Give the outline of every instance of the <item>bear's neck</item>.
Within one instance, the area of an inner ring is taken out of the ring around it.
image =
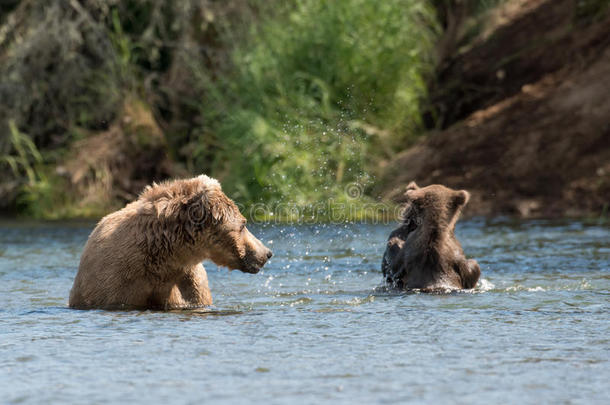
[[[166,265],[170,268],[181,269],[181,268],[190,267],[197,265],[209,258],[208,249],[200,250],[194,246],[189,244],[177,244],[171,249],[171,253],[167,259]]]
[[[434,246],[440,241],[444,240],[452,234],[452,229],[451,224],[446,223],[446,222],[434,219],[434,220],[425,221],[420,227],[421,231],[420,236],[422,242],[429,246]]]
[[[159,276],[163,280],[170,280],[184,269],[192,267],[201,263],[209,257],[207,249],[197,249],[199,244],[189,240],[184,240],[180,238],[165,237],[164,228],[159,226],[155,233],[142,241],[143,252],[147,262],[148,268]]]
[[[160,281],[165,282],[169,282],[182,275],[186,269],[192,268],[200,264],[208,258],[207,251],[201,252],[197,252],[192,245],[175,243],[166,245],[163,250],[165,254],[160,254],[160,249],[157,247],[153,249],[146,249],[145,254],[148,271],[157,275]]]

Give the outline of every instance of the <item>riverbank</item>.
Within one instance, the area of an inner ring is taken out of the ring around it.
[[[120,207],[137,196],[145,185],[168,178],[207,174],[220,180],[226,193],[244,206],[289,204],[304,212],[328,201],[359,203],[344,190],[355,183],[360,191],[373,185],[378,161],[392,155],[408,140],[419,134],[421,120],[420,101],[425,99],[425,79],[434,67],[433,54],[438,24],[434,4],[423,0],[349,0],[334,3],[321,0],[207,2],[199,0],[73,1],[43,2],[32,0],[13,0],[0,15],[0,135],[0,163],[0,209],[38,218],[96,217]],[[358,192],[364,205],[374,201],[371,195]]]
[[[387,199],[397,202],[401,200],[404,185],[413,179],[421,184],[442,183],[454,188],[467,188],[473,195],[464,215],[536,217],[607,217],[610,204],[610,82],[610,17],[607,11],[587,14],[571,1],[529,1],[524,3],[484,40],[458,55],[439,71],[438,91],[431,96],[444,113],[446,128],[436,130],[386,163],[379,193]]]
[[[13,0],[0,8],[0,215],[51,219],[98,218],[136,198],[146,184],[174,177],[187,177],[204,173],[220,179],[224,189],[251,219],[291,222],[375,221],[392,217],[405,185],[413,179],[422,185],[437,183],[470,190],[473,197],[464,215],[532,217],[607,217],[610,192],[610,104],[606,98],[610,65],[610,8],[605,0],[480,0],[436,2],[421,0],[390,0],[379,7],[375,0],[270,2],[242,1],[213,2],[189,1],[41,2],[32,0]]]

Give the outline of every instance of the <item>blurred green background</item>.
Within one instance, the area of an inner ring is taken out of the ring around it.
[[[487,0],[345,0],[335,1],[313,0],[264,1],[160,0],[5,0],[0,3],[0,205],[4,213],[46,218],[99,217],[136,197],[145,184],[166,178],[204,173],[219,178],[226,193],[244,206],[290,202],[304,208],[329,199],[365,204],[380,197],[378,183],[389,161],[430,131],[444,129],[464,117],[447,115],[432,96],[455,90],[455,83],[442,82],[441,72],[462,49],[478,44],[500,22],[493,15],[505,2]],[[581,1],[572,12],[592,17],[605,12],[605,1]],[[347,186],[356,184],[363,192],[357,202],[344,192]]]

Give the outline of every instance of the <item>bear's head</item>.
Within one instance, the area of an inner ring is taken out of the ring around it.
[[[454,190],[441,185],[432,185],[420,188],[415,182],[411,182],[407,187],[405,194],[406,200],[405,208],[403,212],[403,222],[410,227],[416,228],[421,225],[443,229],[453,230],[462,209],[467,203],[471,195],[466,190]]]
[[[249,273],[257,273],[272,255],[271,251],[246,228],[246,220],[234,202],[225,195],[218,180],[202,175],[192,179],[177,180],[150,186],[144,192],[140,198],[150,202],[157,220],[161,225],[162,232],[167,234],[168,244],[180,245],[191,251],[194,259],[200,261],[207,258],[219,265]]]

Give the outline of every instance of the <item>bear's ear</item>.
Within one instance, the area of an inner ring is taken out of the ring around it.
[[[227,222],[231,220],[234,214],[233,205],[232,201],[217,187],[212,188],[206,187],[206,188],[186,197],[181,200],[182,210],[188,221],[200,225],[212,223],[215,224]]]
[[[202,174],[197,178],[205,188],[216,189],[221,190],[221,186],[219,182],[215,179],[207,176],[208,175]]]
[[[407,185],[405,193],[408,191],[412,190],[416,190],[420,188],[419,187],[414,181],[412,181]]]
[[[198,193],[196,195],[181,198],[176,203],[181,207],[174,210],[179,211],[179,221],[185,224],[187,232],[192,236],[192,231],[198,226],[200,227],[206,223],[209,217],[209,210],[203,195],[204,194]],[[174,211],[173,206],[171,211]]]
[[[216,223],[226,222],[232,220],[234,214],[232,201],[219,190],[217,191],[209,191],[201,198],[211,219]]]
[[[147,201],[144,201],[139,207],[137,211],[138,214],[147,216],[150,215],[156,215],[155,208],[151,202]]]
[[[411,181],[407,186],[405,191],[404,196],[407,197],[407,200],[414,201],[422,197],[423,196],[421,192],[419,191],[421,190],[419,186],[413,181]]]
[[[413,202],[418,201],[424,198],[425,196],[425,192],[421,189],[417,188],[419,189],[415,189],[407,190],[405,193],[406,198],[407,196],[407,200]]]
[[[212,204],[209,208],[210,213],[211,217],[216,223],[225,222],[228,218],[230,214],[230,213],[226,206],[222,205],[220,205]]]
[[[170,206],[170,202],[168,198],[162,197],[151,203],[151,205],[155,211],[157,216],[160,217],[166,215],[167,215],[168,206]]]
[[[470,198],[470,194],[465,190],[461,190],[454,192],[453,199],[453,203],[456,208],[462,207],[467,204]]]

